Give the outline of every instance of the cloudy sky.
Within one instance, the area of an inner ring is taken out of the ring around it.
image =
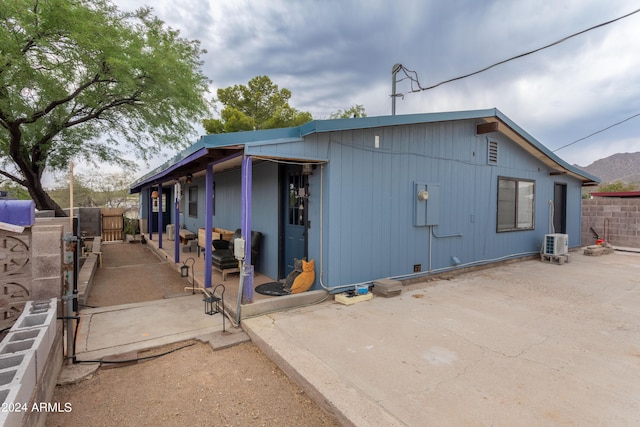
[[[206,50],[204,71],[212,81],[211,96],[217,88],[246,83],[256,75],[268,75],[275,83],[292,91],[291,106],[311,113],[317,119],[327,118],[331,113],[358,104],[364,105],[368,116],[391,115],[391,69],[396,62],[416,72],[423,87],[479,70],[492,64],[551,43],[570,35],[637,10],[639,2],[630,0],[516,0],[448,0],[268,0],[112,0],[122,10],[133,10],[145,4],[152,6],[156,15],[187,38],[200,40]],[[396,114],[403,114],[497,108],[546,146],[553,150],[640,113],[640,12],[619,21],[571,39],[561,44],[471,77],[430,90],[411,93],[411,81],[404,80],[397,83],[397,92],[405,95],[397,99]],[[640,116],[557,152],[567,162],[584,166],[614,153],[640,151]]]

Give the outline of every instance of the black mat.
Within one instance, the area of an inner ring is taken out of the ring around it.
[[[284,291],[283,287],[283,283],[279,282],[272,282],[268,283],[262,284],[255,287],[255,292],[259,293],[263,295],[274,296],[279,296],[288,295],[288,292]]]

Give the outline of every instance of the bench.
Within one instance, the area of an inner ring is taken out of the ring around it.
[[[95,237],[93,241],[92,248],[92,253],[96,254],[99,260],[99,264],[101,268],[102,266],[102,262],[101,241],[101,237]]]
[[[180,242],[185,245],[187,244],[189,240],[197,239],[196,238],[196,233],[192,232],[187,229],[180,229],[179,232]]]

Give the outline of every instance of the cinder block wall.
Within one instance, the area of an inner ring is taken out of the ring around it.
[[[60,298],[62,294],[63,280],[62,266],[64,249],[62,240],[63,234],[63,228],[59,225],[40,225],[37,223],[32,228],[32,246],[31,250],[32,268],[31,300],[40,300],[54,298]]]
[[[600,236],[614,246],[640,248],[640,198],[595,197],[591,199],[582,199],[582,230],[581,234],[583,246],[595,244],[596,238],[594,234],[589,228],[593,227]]]
[[[62,294],[63,277],[62,272],[63,250],[62,234],[63,230],[62,225],[52,224],[44,225],[37,224],[21,233],[0,231],[0,285],[5,291],[0,297],[0,328],[10,327],[20,314],[26,302],[32,300],[59,298]]]

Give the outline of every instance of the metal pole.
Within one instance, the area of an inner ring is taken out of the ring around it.
[[[392,115],[396,115],[396,79],[397,73],[402,69],[402,65],[400,64],[395,64],[392,68],[392,96],[391,94],[392,100]]]
[[[252,157],[246,155],[243,160],[242,197],[242,233],[245,240],[245,251],[242,274],[246,276],[244,280],[242,302],[246,304],[253,303],[254,299],[253,278],[253,273],[251,255],[251,249],[252,235],[251,230],[252,226],[251,222],[252,206]],[[248,274],[246,271],[248,267]]]
[[[153,201],[154,201],[152,196],[153,190],[153,186],[151,186],[148,190],[148,214],[147,219],[148,217],[147,226],[147,231],[149,236],[149,240],[153,240],[152,220],[153,210]]]
[[[161,182],[158,186],[158,248],[161,249],[163,248],[163,244],[162,240],[163,234],[163,211],[165,208],[165,204],[164,206],[165,201],[163,198],[163,187]]]
[[[212,286],[212,240],[213,218],[213,182],[214,178],[213,171],[213,167],[210,162],[206,167],[205,188],[205,241],[198,243],[204,245],[205,250],[204,251],[205,268],[204,273],[204,287],[209,290]]]
[[[74,296],[73,287],[73,268],[72,264],[74,260],[74,237],[71,232],[67,232],[64,237],[65,247],[65,253],[64,262],[66,270],[66,294],[62,297],[65,303],[67,339],[67,357],[70,358],[74,356],[73,351],[73,326],[72,322],[73,316],[73,300]]]

